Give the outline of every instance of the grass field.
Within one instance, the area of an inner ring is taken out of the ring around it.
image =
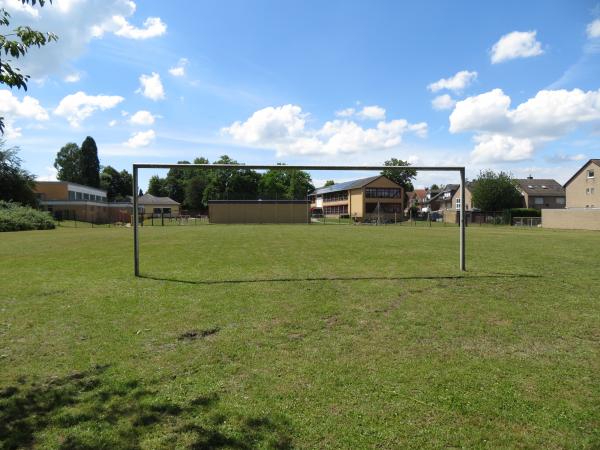
[[[458,273],[458,231],[455,227],[233,226],[192,227],[144,227],[141,231],[141,278],[132,278],[132,229],[122,228],[68,229],[0,234],[0,448],[389,448],[600,448],[600,233],[481,227],[468,228],[467,275]]]

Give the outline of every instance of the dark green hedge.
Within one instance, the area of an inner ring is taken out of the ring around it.
[[[541,217],[541,211],[533,208],[511,208],[513,209],[508,209],[504,211],[504,220],[506,224],[511,224],[514,217]]]
[[[0,201],[0,232],[9,231],[42,230],[51,229],[55,229],[55,223],[50,213],[38,210],[15,203]]]

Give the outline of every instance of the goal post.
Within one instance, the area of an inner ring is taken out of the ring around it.
[[[139,190],[138,181],[138,169],[172,169],[177,168],[206,170],[225,169],[275,170],[331,171],[370,171],[399,170],[408,169],[422,171],[460,172],[460,192],[461,198],[459,220],[459,270],[462,272],[466,271],[466,254],[465,249],[466,245],[465,222],[465,167],[455,166],[367,166],[303,165],[279,165],[214,164],[173,164],[151,163],[133,163],[133,228],[134,250],[134,273],[135,277],[140,277],[139,264],[139,230],[138,194]]]

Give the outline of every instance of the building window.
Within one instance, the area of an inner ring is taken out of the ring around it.
[[[68,199],[71,200],[75,200],[76,198],[76,193],[73,191],[68,191]]]
[[[323,201],[326,202],[344,201],[348,199],[348,191],[338,191],[340,192],[336,192],[322,195]]]
[[[336,205],[332,206],[324,206],[323,209],[323,213],[326,215],[335,215],[348,214],[348,205]]]
[[[565,204],[565,198],[563,197],[557,197],[556,200],[556,204],[563,205]]]
[[[78,200],[82,200],[83,198],[83,194],[80,192],[76,192],[76,199]]]
[[[544,198],[542,197],[535,197],[534,200],[534,204],[537,205],[543,205],[544,203]]]
[[[162,212],[165,214],[171,214],[171,208],[164,208],[163,207]]]
[[[397,188],[365,188],[365,196],[368,198],[399,198],[400,196],[401,190]]]
[[[456,209],[459,210],[460,210],[461,206],[461,200],[462,199],[458,198],[456,200]]]
[[[586,195],[593,195],[595,192],[595,188],[591,187],[592,188],[586,188]]]
[[[587,178],[594,178],[594,170],[587,170]]]
[[[161,212],[161,208],[153,208],[153,213],[156,214],[160,214]]]
[[[86,193],[83,194],[83,199],[86,200],[90,200],[90,195]]]

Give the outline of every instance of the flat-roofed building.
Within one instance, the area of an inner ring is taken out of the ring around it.
[[[107,192],[101,189],[82,185],[75,183],[64,181],[37,181],[34,189],[41,208],[50,212],[56,218],[60,220],[77,220],[96,223],[109,221],[109,205],[107,201]]]
[[[310,223],[309,201],[305,200],[212,200],[208,202],[209,216],[210,223],[226,224],[243,223]]]
[[[401,186],[381,174],[373,177],[364,178],[336,184],[319,188],[309,194],[312,211],[327,216],[348,216],[357,221],[362,221],[374,218],[394,219],[401,220],[403,216],[404,206],[404,191]]]

